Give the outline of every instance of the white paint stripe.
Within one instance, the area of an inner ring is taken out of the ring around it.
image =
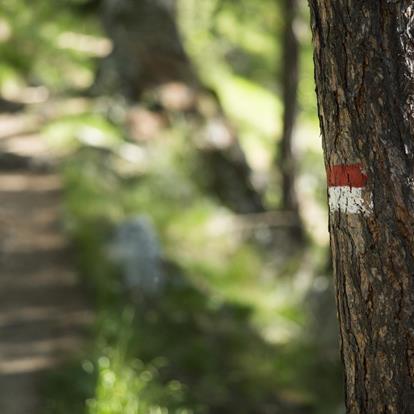
[[[371,214],[373,211],[373,206],[372,195],[367,193],[364,188],[353,188],[346,186],[334,186],[328,188],[329,202],[329,206],[330,212],[334,212],[338,211],[351,214]]]

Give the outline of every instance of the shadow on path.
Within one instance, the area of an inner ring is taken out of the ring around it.
[[[3,169],[0,156],[0,414],[36,414],[42,411],[38,390],[44,373],[56,367],[69,356],[79,352],[87,330],[93,316],[78,283],[72,267],[70,253],[59,225],[61,184],[57,175],[49,171],[37,172],[30,167],[36,164],[36,157],[40,156],[43,162],[50,155],[41,137],[37,137],[36,146],[33,156],[33,163],[16,163],[16,169],[10,168],[10,161]],[[8,149],[1,146],[2,116],[0,116],[0,154],[13,148],[11,140],[7,140]],[[16,136],[17,148],[25,148],[22,135]],[[34,142],[31,135],[29,147]],[[16,160],[21,155],[15,152]]]

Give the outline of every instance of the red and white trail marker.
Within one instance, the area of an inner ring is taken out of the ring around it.
[[[372,194],[366,190],[366,185],[369,177],[363,172],[362,165],[358,164],[340,165],[335,165],[328,168],[327,173],[328,186],[329,208],[332,213],[337,211],[352,214],[371,214],[373,209]]]

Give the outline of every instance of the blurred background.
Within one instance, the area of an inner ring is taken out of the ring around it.
[[[2,0],[0,9],[0,303],[0,405],[2,414],[26,413],[65,414],[244,414],[342,414],[342,377],[337,340],[336,317],[328,243],[325,176],[314,89],[312,53],[307,1],[301,0]]]

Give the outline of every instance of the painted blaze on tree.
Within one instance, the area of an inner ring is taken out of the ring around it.
[[[333,255],[341,346],[345,372],[347,412],[351,414],[414,414],[414,117],[414,2],[405,0],[309,0],[311,12],[318,105],[329,188],[331,246]]]

